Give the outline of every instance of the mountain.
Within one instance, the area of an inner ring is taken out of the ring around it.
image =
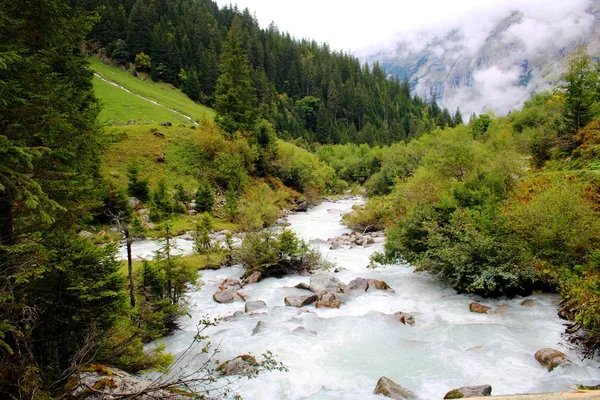
[[[460,107],[463,114],[482,113],[491,110],[500,115],[518,107],[534,93],[550,89],[560,78],[565,69],[569,54],[580,45],[585,45],[592,56],[600,55],[600,0],[586,0],[572,6],[538,8],[508,9],[495,15],[477,15],[443,28],[423,30],[397,42],[393,50],[375,53],[368,58],[370,62],[378,61],[389,73],[409,80],[413,93],[427,99],[436,97],[439,104],[452,109]]]

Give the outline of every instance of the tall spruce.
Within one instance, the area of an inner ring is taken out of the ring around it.
[[[227,132],[231,134],[239,130],[250,130],[253,126],[256,119],[256,115],[251,87],[250,70],[250,65],[243,41],[243,34],[240,17],[236,16],[229,31],[222,55],[220,64],[221,74],[217,80],[215,108],[218,114],[216,119],[218,124]]]

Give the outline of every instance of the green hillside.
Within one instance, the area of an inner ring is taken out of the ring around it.
[[[138,123],[157,123],[165,121],[181,123],[191,123],[188,119],[172,110],[176,111],[189,117],[196,121],[200,121],[205,118],[213,119],[215,114],[213,110],[192,101],[178,89],[167,83],[161,82],[154,82],[143,74],[137,77],[127,71],[106,64],[97,57],[89,58],[91,68],[106,81],[94,76],[94,86],[97,97],[102,101],[103,109],[99,117],[102,122],[108,124],[124,123],[132,120]],[[121,86],[127,88],[128,92],[105,81],[113,82]]]

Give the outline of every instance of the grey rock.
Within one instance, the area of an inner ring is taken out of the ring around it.
[[[258,321],[256,325],[253,329],[252,332],[252,336],[253,336],[263,331],[266,326],[266,324],[262,321]]]
[[[306,212],[308,209],[308,202],[306,201],[301,201],[301,202],[297,204],[293,207],[293,211],[298,212]]]
[[[65,390],[67,398],[88,399],[113,399],[120,398],[119,394],[128,393],[143,393],[144,389],[151,387],[153,381],[131,375],[124,371],[111,367],[102,366],[101,370],[81,372],[73,375],[67,384]],[[134,397],[138,400],[166,399],[179,400],[185,400],[189,399],[190,394],[184,393],[176,393],[166,390],[154,390],[146,394],[139,394]],[[89,387],[98,389],[106,394],[100,395],[90,393]]]
[[[266,307],[266,303],[264,301],[260,300],[255,300],[257,301],[247,301],[245,304],[245,311],[246,313],[250,312]]]
[[[520,304],[521,306],[528,307],[533,307],[533,306],[535,303],[536,302],[532,299],[524,299]]]
[[[302,334],[308,334],[317,335],[317,332],[313,330],[308,330],[303,326],[299,326],[292,331],[293,333]]]
[[[344,289],[344,293],[349,293],[352,291],[366,292],[369,288],[369,284],[367,280],[359,277],[354,279],[347,284]]]
[[[386,291],[391,293],[395,293],[394,289],[391,288],[385,281],[374,279],[367,279],[368,285],[369,283],[368,291],[375,290],[379,290]]]
[[[91,232],[83,230],[81,231],[77,234],[81,237],[88,239],[92,238],[94,236]]]
[[[130,208],[135,210],[139,205],[140,204],[140,200],[135,197],[129,197],[128,202],[128,204]]]
[[[398,311],[400,312],[395,312],[394,314],[402,324],[414,325],[415,321],[413,315],[407,312]]]
[[[444,396],[444,399],[456,399],[463,398],[480,397],[484,397],[491,396],[492,390],[492,386],[487,384],[485,385],[471,386],[467,386],[451,390]]]
[[[344,288],[346,285],[341,281],[337,278],[327,273],[318,273],[311,276],[309,286],[311,291],[315,293],[329,292],[334,293],[342,293]]]
[[[417,399],[417,397],[414,393],[409,390],[404,388],[390,379],[382,376],[378,381],[373,394],[380,394],[390,398],[399,400],[404,399]]]
[[[172,126],[172,123],[168,121],[163,121],[165,122],[161,122],[160,125],[163,126],[168,127]]]
[[[231,289],[223,289],[225,290],[220,290],[216,292],[213,296],[213,300],[217,302],[218,303],[225,304],[234,302],[238,297],[238,296],[235,290]]]
[[[219,285],[219,289],[233,289],[237,290],[241,289],[242,285],[240,281],[238,279],[232,278],[227,278]]]
[[[567,358],[565,354],[557,350],[549,348],[545,348],[537,351],[534,356],[537,361],[549,371],[551,371],[555,368],[562,365],[570,365],[571,361]]]
[[[309,285],[303,282],[296,284],[295,287],[296,288],[304,290],[310,290],[310,289]]]
[[[219,365],[216,370],[220,372],[223,375],[254,375],[258,373],[259,369],[259,364],[253,356],[247,355],[241,355],[231,360],[225,362]]]
[[[256,271],[254,272],[244,279],[243,284],[244,285],[248,284],[252,284],[260,282],[262,279],[262,274],[260,271]]]
[[[315,294],[310,294],[312,295],[294,296],[289,296],[285,297],[284,301],[287,306],[300,307],[302,307],[313,303],[317,301],[319,297]]]
[[[469,304],[469,308],[470,312],[479,313],[485,313],[483,314],[490,312],[490,307],[485,306],[475,302],[473,302]]]

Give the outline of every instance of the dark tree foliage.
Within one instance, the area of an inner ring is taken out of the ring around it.
[[[249,10],[240,10],[226,6],[220,9],[212,0],[137,0],[131,5],[131,0],[78,0],[88,11],[102,7],[102,19],[88,38],[106,46],[122,46],[118,39],[125,41],[131,62],[141,52],[150,55],[152,62],[152,77],[180,86],[190,98],[217,109],[219,122],[226,131],[252,130],[255,121],[265,119],[273,124],[279,136],[285,138],[301,138],[309,142],[332,143],[361,142],[378,145],[388,144],[418,136],[434,127],[454,126],[456,117],[439,107],[435,99],[429,104],[416,97],[411,97],[409,83],[389,76],[379,64],[362,65],[356,57],[343,52],[332,51],[327,44],[295,39],[272,24],[267,29],[261,29]],[[122,57],[126,53],[120,50],[116,55]]]
[[[92,74],[80,49],[85,35],[91,28],[94,18],[69,6],[69,1],[41,0],[34,3],[22,1],[4,1],[0,3],[0,398],[43,398],[44,391],[58,388],[67,376],[71,368],[93,353],[96,340],[112,323],[112,318],[122,306],[121,280],[111,247],[101,249],[75,234],[76,222],[101,204],[104,193],[98,170],[102,139],[96,124],[98,105],[93,93]]]

